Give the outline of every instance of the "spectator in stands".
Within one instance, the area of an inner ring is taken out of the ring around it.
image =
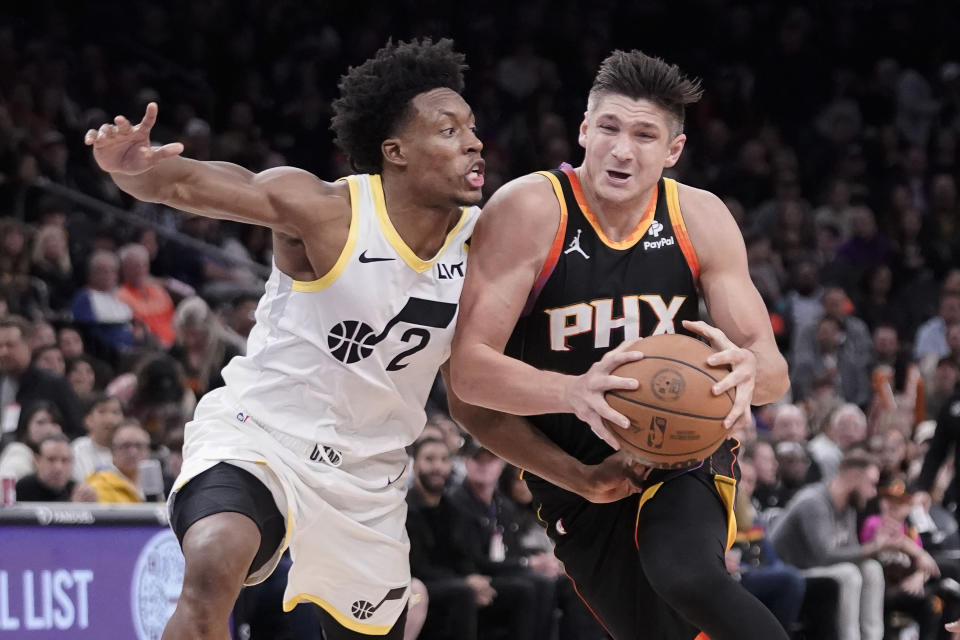
[[[811,458],[817,465],[824,479],[829,480],[834,476],[845,454],[853,445],[864,441],[867,435],[865,414],[857,406],[851,403],[847,403],[836,410],[831,416],[827,426],[822,433],[812,439],[809,444],[808,449]]]
[[[838,258],[847,264],[852,270],[854,276],[859,280],[868,268],[889,264],[892,256],[892,252],[887,241],[879,232],[874,214],[870,209],[864,206],[856,206],[851,219],[850,237],[838,247]]]
[[[838,323],[838,329],[843,338],[841,347],[846,357],[858,365],[864,366],[872,360],[872,341],[868,327],[860,318],[853,315],[853,305],[844,289],[837,286],[828,286],[824,291],[821,301],[822,305],[822,316],[833,318]],[[810,359],[814,353],[816,344],[816,329],[813,325],[799,329],[798,341],[792,356],[794,362],[804,362]]]
[[[41,400],[25,407],[20,413],[15,435],[15,440],[7,444],[0,453],[0,477],[10,477],[21,478],[36,471],[36,456],[41,441],[49,436],[63,433],[61,416],[56,406],[49,402]]]
[[[771,435],[775,444],[781,442],[792,442],[805,443],[809,434],[806,412],[801,406],[794,404],[786,404],[778,407],[775,414],[771,428]]]
[[[154,444],[161,444],[173,429],[180,428],[192,417],[196,402],[195,394],[187,387],[180,364],[170,356],[159,354],[150,356],[137,367],[135,387],[127,405],[129,415],[138,420],[143,427],[150,433]]]
[[[506,462],[471,438],[461,452],[465,459],[466,475],[462,483],[452,489],[449,496],[452,503],[461,510],[467,521],[467,545],[481,571],[492,576],[492,587],[506,597],[519,591],[531,593],[535,599],[525,614],[533,619],[535,629],[546,629],[551,627],[556,598],[556,580],[562,571],[561,563],[553,554],[539,551],[527,555],[518,537],[519,524],[512,502],[498,491],[498,483]]]
[[[40,348],[50,346],[56,346],[57,342],[57,338],[55,330],[49,322],[42,320],[37,320],[32,323],[32,337],[29,342],[31,352]]]
[[[66,359],[74,358],[85,355],[85,352],[83,339],[79,332],[71,326],[64,326],[58,333],[57,343]]]
[[[883,605],[884,581],[882,568],[874,557],[882,551],[897,548],[901,537],[882,530],[873,542],[862,546],[857,536],[857,512],[865,507],[867,501],[875,496],[879,472],[876,462],[862,450],[854,450],[845,455],[836,474],[826,483],[819,483],[801,490],[791,501],[784,512],[775,522],[771,537],[776,551],[784,561],[801,569],[805,576],[830,577],[838,582],[840,591],[837,626],[840,640],[880,640],[883,636]]]
[[[421,637],[425,640],[453,638],[467,640],[490,637],[486,634],[480,635],[479,628],[481,619],[486,628],[497,627],[509,629],[509,638],[531,639],[535,637],[532,617],[525,614],[533,607],[534,597],[526,588],[515,593],[496,591],[491,576],[481,573],[469,551],[466,517],[446,497],[445,490],[451,470],[451,453],[443,441],[426,437],[413,445],[414,467],[414,484],[407,497],[409,507],[407,525],[410,541],[411,573],[425,584],[430,595],[431,605]]]
[[[814,341],[809,351],[805,347],[792,363],[791,377],[793,398],[795,402],[808,400],[812,393],[815,385],[827,382],[838,390],[842,399],[858,405],[866,405],[870,399],[871,389],[867,362],[862,361],[862,356],[851,351],[838,321],[832,316],[824,315],[815,327],[815,332],[806,335]]]
[[[97,390],[101,387],[98,382],[92,359],[84,355],[68,359],[65,364],[65,375],[77,397],[83,400],[88,398],[90,394]]]
[[[50,223],[40,228],[35,237],[30,274],[45,283],[49,307],[52,311],[61,311],[67,308],[75,291],[74,275],[67,242],[66,230],[61,226]]]
[[[228,314],[227,322],[224,328],[225,336],[241,354],[246,353],[247,339],[255,321],[255,312],[260,297],[250,294],[244,293],[234,297]]]
[[[797,349],[796,342],[802,333],[809,327],[815,326],[823,313],[822,299],[823,295],[823,289],[819,281],[817,264],[811,259],[805,258],[797,261],[793,266],[791,272],[791,287],[785,297],[786,304],[785,315],[788,324],[791,328],[793,337],[790,349],[794,353]]]
[[[167,349],[173,344],[176,337],[173,326],[174,304],[166,290],[149,275],[149,252],[143,245],[132,243],[120,248],[119,255],[122,283],[116,297],[126,304],[132,311],[134,319],[143,323],[162,348]]]
[[[111,442],[112,466],[96,471],[87,478],[87,483],[96,491],[98,502],[117,503],[131,503],[142,502],[144,498],[139,487],[139,463],[150,458],[150,435],[134,421],[129,421],[116,428]]]
[[[934,596],[932,584],[928,590],[924,587],[932,578],[940,577],[940,570],[935,561],[922,547],[919,534],[906,520],[914,499],[907,489],[903,477],[895,473],[882,472],[879,487],[879,499],[880,513],[868,516],[864,521],[860,531],[860,543],[866,546],[876,539],[882,530],[889,531],[900,539],[900,544],[878,558],[883,567],[886,584],[885,608],[910,614],[919,624],[919,636],[921,640],[935,640],[938,634],[942,601]]]
[[[0,219],[0,290],[4,291],[7,304],[12,312],[30,317],[37,317],[42,311],[36,290],[32,288],[29,276],[29,267],[30,263],[28,230],[21,221],[10,218]]]
[[[906,432],[912,425],[908,422],[899,427],[896,423],[895,414],[891,414],[891,419],[887,421],[886,427],[877,438],[880,442],[880,448],[878,455],[881,472],[884,476],[899,476],[904,474],[908,471],[910,460],[910,442]]]
[[[752,501],[757,479],[756,467],[750,460],[740,460],[741,473],[735,505],[737,536],[733,549],[740,553],[737,571],[745,588],[767,606],[786,630],[792,630],[798,618],[805,590],[805,579],[798,569],[781,562],[766,534],[766,528],[759,518]]]
[[[72,444],[74,459],[74,479],[80,482],[85,481],[88,476],[100,468],[110,466],[113,462],[111,444],[114,433],[123,419],[123,412],[118,400],[99,393],[94,393],[89,396],[85,408],[83,423],[88,435],[75,439]]]
[[[945,263],[954,265],[960,263],[960,225],[958,221],[960,217],[960,205],[955,178],[949,171],[935,176],[932,181],[929,216],[936,231],[937,252]]]
[[[800,442],[785,441],[777,443],[775,450],[779,469],[778,504],[786,506],[799,490],[808,484],[820,480],[819,469],[815,474],[811,473],[811,460],[804,446]],[[812,475],[816,475],[816,480],[811,480]]]
[[[891,394],[898,394],[906,391],[912,394],[916,393],[916,389],[906,389],[906,385],[910,379],[916,380],[917,371],[910,372],[916,365],[911,362],[909,355],[901,346],[898,328],[891,323],[879,322],[873,329],[873,344],[875,357],[872,380],[876,380],[879,367],[883,367],[883,376],[889,380]],[[874,384],[874,394],[879,391]]]
[[[953,395],[960,380],[960,367],[955,360],[947,357],[940,359],[933,373],[932,382],[925,386],[925,415],[930,418],[939,415],[944,403]]]
[[[936,428],[923,462],[921,473],[917,481],[917,500],[925,505],[929,509],[931,502],[931,494],[940,469],[952,449],[954,453],[954,469],[960,469],[960,388],[956,388],[952,395],[944,403],[936,419]],[[955,472],[951,481],[951,494],[960,496],[960,473]]]
[[[208,391],[223,386],[224,382],[220,371],[239,351],[225,338],[221,323],[202,298],[192,297],[184,300],[177,306],[175,317],[177,340],[170,353],[182,366],[187,386],[192,390],[198,399]]]
[[[874,330],[883,324],[895,329],[905,324],[906,320],[901,312],[897,301],[893,299],[893,272],[888,264],[873,264],[865,269],[860,280],[860,289],[856,304],[858,315],[865,323],[869,329]]]
[[[36,455],[36,471],[21,478],[16,485],[17,498],[18,502],[97,502],[97,495],[89,485],[75,482],[72,478],[73,458],[69,440],[61,433],[47,436],[39,443]]]
[[[544,526],[537,516],[532,494],[521,476],[521,470],[512,465],[506,465],[498,483],[499,492],[513,505],[512,511],[517,520],[509,526],[516,528],[516,538],[523,553],[528,557],[540,553],[553,554],[553,544],[546,532]],[[562,616],[559,622],[560,629],[559,640],[596,640],[609,638],[604,629],[576,593],[575,587],[570,579],[563,575],[558,577],[557,587],[559,608]]]
[[[914,358],[920,362],[921,369],[925,374],[931,371],[938,360],[949,355],[950,351],[946,340],[947,326],[955,323],[960,322],[960,292],[945,290],[940,295],[937,315],[924,322],[917,330],[914,345]]]
[[[760,512],[775,507],[782,506],[779,502],[778,464],[772,443],[768,440],[761,439],[744,448],[743,459],[747,461],[752,465],[754,473],[753,486],[751,490],[751,494]]]
[[[119,266],[117,256],[110,251],[100,250],[91,255],[88,266],[87,286],[79,291],[72,300],[71,307],[75,324],[79,327],[83,327],[87,334],[103,353],[104,357],[109,360],[115,359],[120,353],[133,347],[136,342],[132,325],[133,317],[132,311],[118,296],[117,283]]]
[[[22,318],[15,315],[0,319],[0,425],[16,421],[17,417],[7,418],[13,404],[26,407],[39,400],[47,400],[56,405],[62,417],[63,430],[69,436],[79,435],[82,431],[79,401],[66,379],[31,366],[29,342],[32,337],[32,326]]]
[[[33,352],[31,362],[31,366],[50,373],[58,377],[64,377],[66,373],[66,366],[63,354],[59,348],[53,345],[36,348]]]

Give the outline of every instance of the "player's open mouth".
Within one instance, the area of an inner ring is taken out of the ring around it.
[[[484,184],[484,174],[485,164],[483,160],[478,161],[480,162],[475,163],[466,175],[467,181],[475,188],[481,188]]]
[[[611,170],[607,170],[606,172],[609,179],[613,182],[618,183],[622,183],[627,181],[631,176],[627,173]]]

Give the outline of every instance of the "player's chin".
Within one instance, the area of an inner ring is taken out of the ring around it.
[[[454,200],[458,206],[469,206],[478,205],[482,200],[483,196],[482,187],[470,187],[470,188],[462,190],[456,194]]]

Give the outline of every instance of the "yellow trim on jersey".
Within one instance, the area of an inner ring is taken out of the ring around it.
[[[688,233],[680,207],[677,183],[674,179],[664,178],[667,207],[676,238],[691,271],[695,283],[699,282],[700,267],[699,262]]]
[[[725,550],[729,550],[732,546],[736,539],[737,533],[737,523],[734,509],[736,486],[736,479],[718,474],[713,477],[715,486],[720,494],[722,501],[726,507],[728,517],[727,522],[728,526],[727,539]]]
[[[566,201],[561,184],[556,175],[548,171],[537,171],[536,173],[545,177],[548,178],[551,183],[560,207],[561,215],[561,219],[565,220],[568,214]]]
[[[393,225],[387,212],[381,179],[379,175],[371,175],[369,179],[377,216],[383,235],[404,261],[418,273],[422,273],[429,269],[446,249],[451,241],[467,220],[467,207],[461,207],[461,217],[455,226],[448,233],[443,245],[430,260],[423,260],[412,251],[404,241]]]
[[[730,477],[717,474],[712,479],[727,513],[727,537],[725,551],[730,549],[736,540],[737,534],[737,523],[734,511],[734,500],[736,488],[736,480]],[[638,506],[635,524],[635,544],[641,511],[644,505],[655,496],[664,483],[658,482],[647,488],[641,495]]]
[[[312,281],[303,281],[293,280],[291,287],[293,291],[304,292],[314,292],[324,289],[332,284],[345,270],[356,244],[359,231],[359,215],[358,211],[360,206],[358,187],[354,175],[345,178],[349,188],[351,207],[351,217],[350,226],[346,243],[333,267],[324,276]]]
[[[628,250],[637,244],[648,231],[655,217],[659,194],[659,182],[655,185],[649,201],[643,214],[636,226],[627,237],[619,241],[613,241],[606,234],[599,220],[588,203],[577,173],[572,169],[563,170],[567,176],[579,208],[601,241],[610,248],[617,250]]]
[[[341,613],[329,603],[321,599],[309,594],[298,594],[291,599],[283,602],[283,612],[289,612],[301,602],[311,602],[319,606],[329,613],[339,624],[349,630],[366,635],[385,635],[390,632],[394,625],[371,625],[360,623]]]

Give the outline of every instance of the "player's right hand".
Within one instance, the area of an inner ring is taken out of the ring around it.
[[[85,144],[92,147],[95,160],[102,170],[109,172],[130,175],[135,175],[146,172],[164,159],[176,156],[183,152],[184,148],[180,142],[168,144],[155,148],[151,147],[149,134],[156,121],[158,108],[156,103],[152,102],[147,105],[145,114],[141,122],[134,126],[122,114],[116,117],[113,124],[104,124],[98,129],[88,129],[84,139]]]
[[[570,378],[565,391],[565,396],[570,412],[589,425],[595,434],[616,450],[620,449],[619,442],[609,431],[604,421],[625,429],[630,427],[630,421],[624,416],[610,407],[603,395],[609,390],[637,390],[638,384],[637,380],[610,375],[612,371],[624,364],[642,359],[643,355],[640,351],[630,350],[638,341],[623,343],[607,353],[584,374]]]
[[[608,457],[598,464],[587,466],[588,472],[586,484],[582,491],[578,491],[582,497],[594,503],[612,503],[627,497],[642,490],[644,481],[651,469],[643,465],[627,452],[621,450]]]

